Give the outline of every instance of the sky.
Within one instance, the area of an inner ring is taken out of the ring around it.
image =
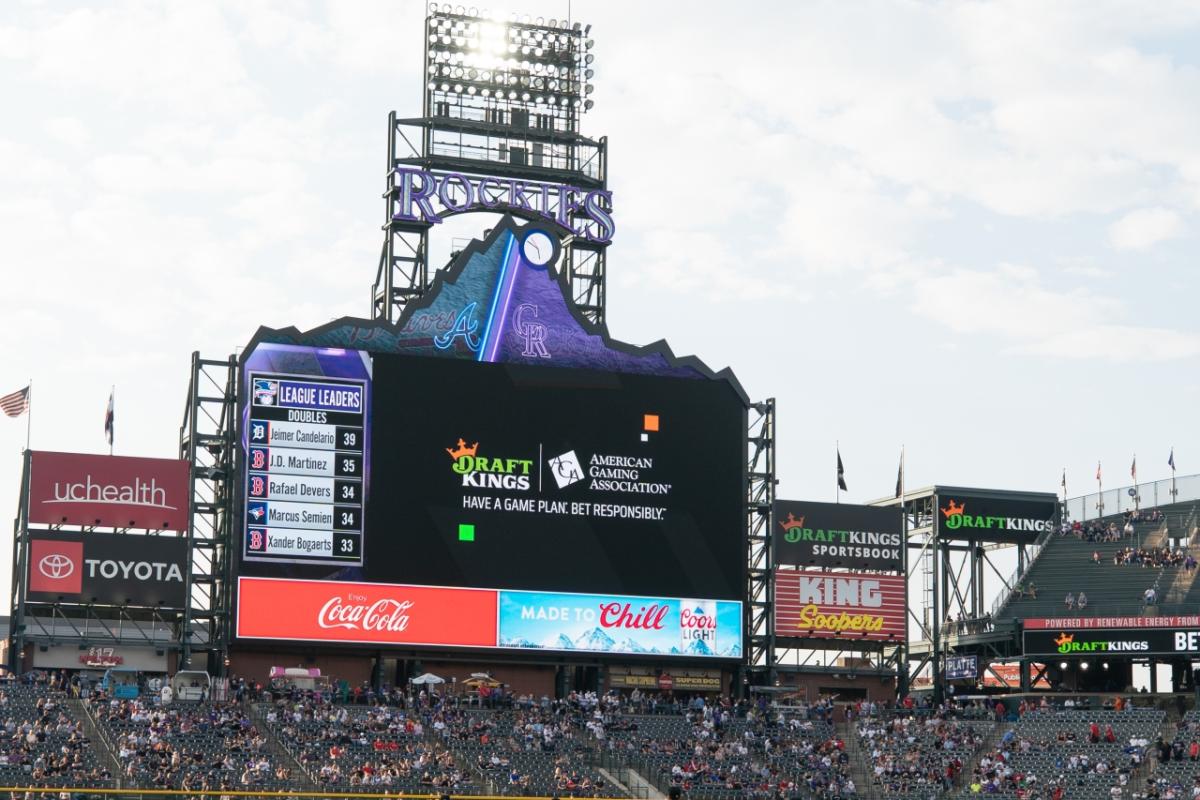
[[[617,233],[609,252],[608,325],[614,337],[640,345],[665,337],[676,351],[734,370],[753,399],[777,398],[779,495],[795,499],[834,500],[836,446],[840,446],[851,502],[889,495],[904,445],[909,488],[931,483],[1058,492],[1064,468],[1071,496],[1093,489],[1097,461],[1110,488],[1126,482],[1135,452],[1141,480],[1170,477],[1167,456],[1173,446],[1180,476],[1200,472],[1200,434],[1193,420],[1200,393],[1196,258],[1200,167],[1200,3],[895,2],[661,3],[574,0],[571,17],[594,26],[596,106],[583,120],[586,135],[607,137]],[[111,386],[116,386],[116,454],[175,456],[192,351],[223,358],[245,344],[259,325],[312,327],[343,315],[365,316],[380,249],[387,114],[420,112],[423,3],[327,2],[0,4],[0,236],[1,394],[33,381],[32,447],[104,453],[103,416]],[[16,510],[25,421],[0,418],[0,508]],[[549,18],[568,14],[568,2],[530,1],[506,8]],[[461,226],[433,233],[433,264],[442,263],[452,235],[471,235]],[[0,547],[0,589],[9,582],[8,548]]]

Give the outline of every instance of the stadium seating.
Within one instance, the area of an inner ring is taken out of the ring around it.
[[[1043,796],[1051,796],[1053,786],[1062,785],[1066,797],[1093,800],[1108,799],[1114,785],[1126,792],[1136,778],[1146,773],[1147,748],[1158,736],[1165,718],[1165,712],[1154,709],[1128,707],[1122,711],[1075,708],[1030,710],[1016,723],[1008,726],[995,751],[985,755],[967,783],[968,787],[978,786],[981,793],[1021,798],[1036,786]],[[1091,727],[1095,723],[1102,738],[1097,743],[1090,740]],[[1105,741],[1104,736],[1111,725],[1113,742]]]
[[[987,720],[961,720],[937,714],[921,714],[898,712],[860,719],[856,726],[861,752],[872,777],[872,788],[881,794],[900,796],[916,793],[927,796],[953,787],[966,766],[995,727],[995,723]]]
[[[1022,583],[1036,587],[1036,598],[1015,591],[996,616],[998,622],[1019,618],[1075,616],[1136,616],[1144,611],[1144,590],[1156,586],[1160,599],[1165,601],[1168,589],[1180,578],[1181,567],[1157,567],[1113,564],[1113,557],[1116,552],[1139,543],[1155,546],[1160,543],[1163,522],[1141,522],[1134,525],[1134,533],[1113,542],[1094,542],[1071,535],[1053,535],[1024,576]],[[1089,599],[1085,609],[1068,608],[1064,601],[1068,593],[1077,596],[1083,590]],[[1100,554],[1099,564],[1093,562],[1093,552]],[[1115,517],[1110,520],[1123,525],[1122,518]],[[1200,598],[1200,587],[1190,586]]]
[[[1159,752],[1162,742],[1156,740],[1151,747],[1151,760],[1153,767],[1150,782],[1156,783],[1160,796],[1165,796],[1172,790],[1178,798],[1193,797],[1193,786],[1200,786],[1200,753],[1195,758],[1190,754],[1192,742],[1197,743],[1197,750],[1200,750],[1200,711],[1193,710],[1188,712],[1177,726],[1175,736],[1167,743],[1171,751],[1169,758],[1163,758]]]
[[[89,787],[104,788],[113,786],[112,776],[102,765],[93,743],[84,736],[82,723],[73,712],[63,692],[52,692],[46,688],[9,684],[0,693],[0,723],[5,728],[0,743],[0,778],[7,787],[16,785]]]
[[[277,763],[267,740],[257,729],[244,708],[234,704],[207,703],[199,704],[176,703],[161,709],[150,700],[123,700],[96,698],[89,701],[89,710],[104,738],[122,766],[121,785],[169,789],[272,789],[288,786],[292,777],[287,765]]]

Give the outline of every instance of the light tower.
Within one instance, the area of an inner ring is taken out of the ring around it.
[[[590,321],[604,322],[607,236],[578,235],[587,215],[571,201],[578,193],[607,192],[606,139],[592,140],[579,133],[583,113],[592,107],[593,47],[589,26],[568,20],[514,15],[503,21],[489,16],[487,11],[434,3],[425,19],[423,104],[421,117],[399,119],[394,111],[389,114],[385,238],[372,293],[372,315],[395,323],[408,302],[420,297],[430,287],[428,232],[441,219],[398,217],[405,184],[397,170],[421,169],[427,175],[452,177],[438,184],[437,196],[443,210],[439,217],[474,211],[506,212],[528,219],[557,219],[565,241],[559,270],[569,278],[573,299]]]

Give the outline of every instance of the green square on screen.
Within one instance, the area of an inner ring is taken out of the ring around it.
[[[458,529],[458,537],[459,541],[469,542],[473,542],[475,538],[475,526],[472,524],[459,524]]]

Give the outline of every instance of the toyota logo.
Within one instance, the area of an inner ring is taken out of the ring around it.
[[[67,556],[57,553],[53,553],[43,557],[39,562],[38,568],[42,575],[49,579],[60,580],[71,576],[75,569],[74,562]]]

